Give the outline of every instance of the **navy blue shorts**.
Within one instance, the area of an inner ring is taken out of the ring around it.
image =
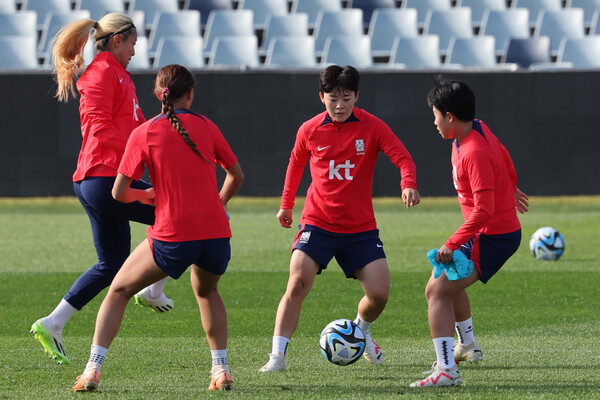
[[[485,283],[500,270],[505,263],[519,248],[521,241],[521,230],[507,234],[493,235],[487,235],[482,233],[478,233],[470,240],[461,246],[460,251],[473,261],[480,274],[480,280]]]
[[[219,238],[217,239],[212,239],[178,242],[166,242],[151,238],[150,243],[154,260],[158,267],[171,277],[177,280],[190,265],[194,264],[200,268],[216,275],[224,275],[231,255],[230,244],[230,238]]]
[[[334,257],[344,272],[347,278],[352,278],[356,279],[355,272],[361,269],[371,262],[381,258],[386,258],[383,248],[383,244],[379,238],[379,229],[364,232],[345,234],[347,233],[336,233],[330,232],[312,225],[305,224],[299,226],[299,231],[292,247],[292,251],[298,249],[304,252],[317,262],[319,267],[318,275],[324,269],[326,269],[329,262]]]

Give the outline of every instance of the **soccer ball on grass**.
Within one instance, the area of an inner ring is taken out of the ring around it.
[[[542,227],[535,231],[531,237],[529,244],[530,249],[535,258],[539,260],[558,260],[564,252],[565,246],[565,241],[563,235],[557,230],[551,227]]]
[[[338,319],[328,324],[321,333],[319,342],[321,350],[327,360],[336,365],[348,365],[357,361],[363,355],[365,348],[365,336],[363,331],[357,324],[350,320],[346,319]]]

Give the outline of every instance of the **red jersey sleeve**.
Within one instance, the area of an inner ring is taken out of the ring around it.
[[[118,172],[126,176],[135,180],[139,180],[144,172],[144,165],[147,161],[145,150],[146,147],[142,128],[136,128],[132,133],[126,145],[125,150],[118,169]]]
[[[281,203],[281,209],[291,209],[294,207],[296,194],[307,161],[310,154],[306,144],[306,131],[305,133],[306,124],[303,124],[299,129],[296,138],[295,144],[292,150],[286,174]]]
[[[469,217],[453,235],[449,238],[445,244],[445,246],[452,250],[455,250],[472,238],[480,229],[484,227],[493,216],[495,207],[494,192],[493,190],[482,190],[473,193],[474,207]]]

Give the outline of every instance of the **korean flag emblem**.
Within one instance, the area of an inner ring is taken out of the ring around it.
[[[357,154],[364,154],[365,149],[364,140],[362,139],[358,139],[355,141],[355,145]]]

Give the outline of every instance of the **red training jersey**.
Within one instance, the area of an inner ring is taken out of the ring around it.
[[[490,235],[510,233],[520,229],[520,223],[517,216],[516,209],[517,204],[514,196],[517,178],[513,162],[507,150],[486,125],[481,120],[474,120],[472,130],[463,139],[460,143],[455,140],[453,144],[451,160],[454,185],[458,194],[458,199],[465,222],[448,240],[445,245],[452,250],[456,250],[463,244],[469,240],[478,232]]]
[[[376,229],[376,224],[372,202],[372,184],[374,168],[379,152],[383,151],[401,171],[401,188],[416,188],[416,168],[411,156],[402,143],[382,120],[355,106],[352,114],[344,123],[338,123],[332,120],[326,111],[307,121],[299,128],[287,169],[281,204],[281,209],[293,209],[296,193],[306,162],[310,161],[311,184],[308,190],[305,204],[300,222],[317,226],[330,232],[343,233],[353,233]]]
[[[135,88],[130,74],[115,58],[111,52],[106,51],[97,54],[92,62],[78,80],[76,85],[80,95],[80,108],[81,132],[83,137],[82,146],[78,157],[77,168],[73,176],[73,181],[77,182],[88,176],[116,176],[118,167],[129,136],[134,128],[146,121],[139,106]]]
[[[215,167],[215,162],[225,169],[235,165],[237,159],[217,126],[207,118],[187,110],[176,110],[176,114],[204,159],[194,152],[174,128],[164,114],[160,114],[134,130],[129,139],[118,171],[128,177],[139,180],[144,170],[144,165],[148,168],[155,192],[156,217],[154,225],[148,228],[148,237],[169,242],[188,241],[232,237],[227,216],[219,196]]]

